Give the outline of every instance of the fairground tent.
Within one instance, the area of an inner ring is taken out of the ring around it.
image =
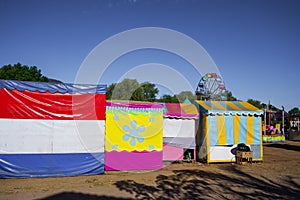
[[[163,145],[163,160],[173,161],[176,160],[184,160],[184,150],[187,149],[193,150],[188,153],[192,153],[191,158],[195,158],[194,151],[196,146],[195,141],[197,124],[198,120],[198,111],[195,105],[188,103],[179,104],[177,103],[164,103],[164,122]]]
[[[114,101],[106,103],[106,129],[105,152],[105,170],[139,170],[162,169],[162,148],[163,126],[163,105],[139,102],[123,102]]]
[[[100,174],[104,172],[104,138],[106,86],[102,85],[85,85],[63,84],[44,83],[0,80],[0,177],[4,178],[23,177],[21,178],[32,177],[70,176],[96,174]]]
[[[253,154],[253,160],[259,161],[263,159],[262,145],[261,116],[263,112],[250,104],[246,102],[233,101],[197,101],[198,107],[199,107],[200,117],[199,121],[200,125],[199,139],[198,144],[200,148],[199,152],[200,158],[205,160],[208,162],[235,162],[235,151],[238,144],[243,143],[249,146]]]

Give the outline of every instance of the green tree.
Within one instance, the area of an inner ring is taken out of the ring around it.
[[[126,100],[145,101],[149,101],[154,102],[159,91],[155,86],[156,85],[148,82],[145,82],[141,84],[139,84],[137,80],[133,79],[125,79],[119,83],[114,83],[108,86],[106,95],[106,99],[111,100]]]
[[[143,87],[144,97],[146,101],[148,101],[152,102],[156,101],[156,97],[159,92],[158,88],[156,88],[155,84],[149,83],[150,82],[145,82],[141,84],[142,89]]]
[[[297,107],[292,108],[290,111],[287,112],[291,115],[296,114],[299,114],[300,112],[299,108]]]
[[[116,85],[114,82],[113,84],[112,84],[107,87],[106,98],[107,100],[111,100],[112,98],[113,91]]]
[[[226,96],[226,100],[229,101],[237,101],[238,99],[237,98],[233,96],[232,92],[231,92],[227,90],[226,90],[225,94]]]
[[[119,83],[115,84],[111,91],[111,99],[114,100],[140,100],[142,99],[137,98],[141,96],[141,94],[135,94],[138,92],[143,92],[141,87],[139,90],[140,86],[140,85],[137,80],[129,79],[125,79]]]
[[[34,66],[21,65],[20,63],[16,63],[18,64],[10,65],[4,65],[4,66],[0,68],[0,79],[9,80],[31,81],[40,82],[49,82],[49,79],[45,76],[42,75],[41,70]]]
[[[158,101],[160,102],[169,103],[179,103],[179,101],[176,95],[170,96],[172,95],[165,95],[167,94],[163,95]]]
[[[183,91],[176,95],[177,98],[180,103],[183,103],[186,98],[187,98],[192,102],[193,102],[197,99],[196,95],[195,95],[190,91]]]
[[[263,107],[260,101],[259,100],[249,99],[246,101],[259,109],[262,109]]]

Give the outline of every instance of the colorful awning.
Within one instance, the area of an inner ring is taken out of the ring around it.
[[[208,114],[233,114],[231,115],[237,114],[242,115],[240,114],[247,115],[259,115],[263,114],[263,111],[259,109],[247,102],[237,101],[196,101],[200,106],[200,110]]]
[[[164,117],[181,118],[192,118],[197,119],[199,115],[196,106],[193,104],[188,104],[170,103],[165,103],[164,116]]]

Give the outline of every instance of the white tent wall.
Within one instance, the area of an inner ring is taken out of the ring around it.
[[[72,176],[96,174],[101,174],[104,170],[104,136],[105,130],[104,126],[105,120],[42,120],[20,119],[0,119],[0,178],[19,178],[38,177],[61,176]]]
[[[163,136],[166,137],[180,137],[191,138],[195,138],[195,120],[193,119],[176,119],[164,118],[164,131]]]
[[[0,153],[8,153],[6,154],[15,153],[31,153],[35,154],[46,153],[83,153],[104,152],[104,120],[43,120],[17,119],[0,119]]]

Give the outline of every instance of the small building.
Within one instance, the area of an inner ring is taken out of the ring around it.
[[[199,112],[199,140],[197,140],[197,145],[199,149],[199,159],[203,160],[209,163],[218,162],[235,162],[235,152],[238,144],[243,143],[250,147],[251,151],[253,151],[253,161],[263,161],[263,156],[261,122],[261,116],[264,112],[246,102],[234,101],[197,101]]]
[[[198,118],[199,116],[197,108],[194,104],[188,103],[187,102],[182,104],[176,103],[164,103],[164,117],[163,148],[163,160],[168,161],[174,161],[178,160],[189,159],[194,160],[196,156],[195,155],[196,144],[195,139],[198,126]]]

